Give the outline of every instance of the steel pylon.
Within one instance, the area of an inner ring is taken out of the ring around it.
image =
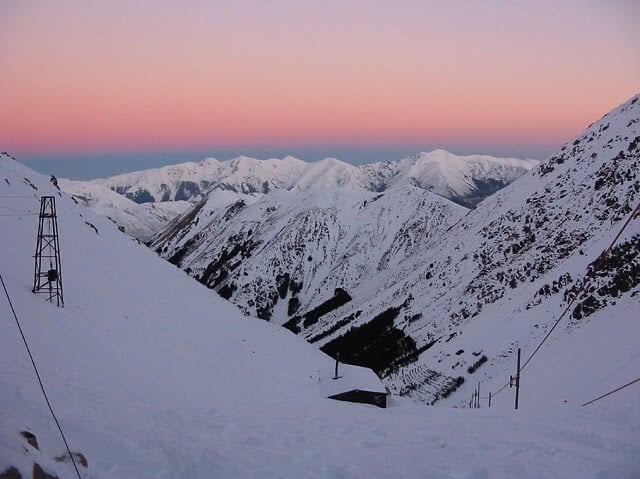
[[[35,261],[34,272],[34,279],[32,292],[46,294],[50,302],[56,302],[57,306],[64,306],[62,271],[58,230],[55,196],[42,196],[41,200],[36,247],[34,257]]]

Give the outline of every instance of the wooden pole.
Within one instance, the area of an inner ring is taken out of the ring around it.
[[[477,388],[478,394],[478,409],[480,406],[480,381],[478,384],[478,390]]]
[[[338,374],[339,360],[339,353],[336,353],[335,371],[334,378],[334,379],[338,379],[339,378]]]
[[[516,391],[515,400],[515,410],[519,409],[518,408],[519,400],[520,373],[521,365],[521,350],[522,349],[518,348],[517,359],[517,374],[515,380]]]
[[[491,406],[492,393],[490,391],[489,395],[488,404],[489,409]]]

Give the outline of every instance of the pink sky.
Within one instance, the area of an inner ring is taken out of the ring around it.
[[[640,89],[640,2],[630,1],[394,1],[259,1],[76,1],[4,0],[0,6],[0,148],[21,155],[39,155],[127,150],[198,149],[252,145],[280,147],[314,145],[477,145],[479,151],[503,141],[533,145],[558,145]]]

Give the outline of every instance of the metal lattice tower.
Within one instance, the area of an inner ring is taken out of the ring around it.
[[[42,196],[41,200],[37,238],[35,254],[34,280],[32,292],[47,294],[49,302],[56,302],[57,306],[64,306],[61,262],[57,219],[55,197],[51,196]]]

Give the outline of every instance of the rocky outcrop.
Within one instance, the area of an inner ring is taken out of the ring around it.
[[[33,467],[33,471],[32,478],[35,479],[58,479],[58,476],[49,473],[43,470],[41,466],[37,463],[34,463]]]
[[[30,431],[24,430],[18,434],[32,447],[26,449],[27,454],[33,457],[33,466],[30,474],[26,471],[21,471],[14,466],[8,467],[4,472],[0,472],[0,479],[20,479],[29,477],[33,479],[58,479],[57,475],[48,471],[46,466],[40,464],[54,464],[43,453],[40,448],[36,435]],[[72,464],[72,458],[76,465],[88,468],[88,461],[85,454],[78,452],[72,452],[71,456],[66,452],[53,458],[54,462]]]
[[[0,473],[0,479],[22,479],[22,476],[18,470],[14,467],[9,467],[8,469],[3,472]]]

